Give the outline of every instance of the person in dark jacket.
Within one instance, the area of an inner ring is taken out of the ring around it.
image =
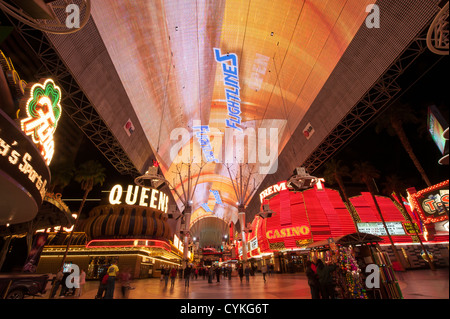
[[[238,271],[239,276],[240,280],[241,284],[244,276],[244,272],[243,267],[244,266],[240,265]]]
[[[323,299],[334,299],[335,295],[334,290],[333,273],[337,268],[336,264],[325,265],[320,258],[317,262],[317,273],[319,281],[320,287],[320,291]]]
[[[220,282],[221,270],[221,268],[220,267],[216,267],[215,271],[216,275],[217,282]]]
[[[306,275],[308,279],[308,284],[310,287],[312,299],[320,299],[320,286],[318,276],[316,272],[314,270],[312,266],[314,264],[310,261],[306,261]]]
[[[189,287],[189,283],[192,269],[190,265],[188,265],[184,270],[185,286],[185,287]]]
[[[95,297],[95,299],[102,299],[104,298],[104,294],[106,291],[107,286],[106,283],[107,282],[103,283],[103,280],[105,276],[107,273],[107,268],[105,267],[104,266],[101,270],[99,277],[99,285],[97,293]]]

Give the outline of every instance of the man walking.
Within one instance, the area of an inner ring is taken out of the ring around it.
[[[113,299],[114,295],[115,285],[116,278],[119,272],[119,269],[117,265],[117,260],[112,261],[112,265],[108,268],[107,273],[109,277],[108,276],[107,282],[106,293],[104,299]]]
[[[262,271],[264,282],[266,282],[267,266],[268,265],[263,265],[261,271],[262,269]]]
[[[189,283],[191,274],[192,267],[191,269],[190,265],[187,265],[184,271],[185,283],[185,288],[188,287],[189,287]]]
[[[62,268],[61,268],[56,275],[55,279],[55,283],[53,289],[51,293],[51,297],[49,298],[54,298],[55,294],[57,293],[58,289],[62,283],[63,275],[64,277],[63,270]]]

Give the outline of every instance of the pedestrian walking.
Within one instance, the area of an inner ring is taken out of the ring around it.
[[[261,269],[263,276],[264,282],[266,282],[266,276],[268,269],[267,270],[267,265],[263,265]]]
[[[322,299],[335,299],[335,291],[334,293],[335,288],[333,282],[333,277],[332,273],[338,268],[335,264],[325,265],[320,258],[317,262],[317,273],[320,286],[320,292],[322,296]]]
[[[251,271],[250,267],[246,266],[245,267],[244,273],[246,278],[246,282],[249,283],[249,279],[251,272]]]
[[[174,287],[176,276],[177,278],[178,271],[176,267],[173,267],[170,271],[171,287],[172,288]]]
[[[270,277],[273,273],[274,269],[274,265],[269,263],[268,268],[268,273]]]
[[[118,276],[119,272],[119,268],[117,265],[117,260],[113,260],[111,267],[110,265],[107,271],[108,277],[107,282],[106,293],[104,299],[112,299],[114,298],[114,294],[116,278]]]
[[[75,296],[78,298],[80,298],[82,294],[84,285],[85,285],[86,281],[85,282],[86,277],[86,273],[84,269],[81,269],[81,272],[78,279],[78,288],[76,288],[75,292]]]
[[[106,291],[107,284],[107,280],[109,276],[107,274],[107,268],[102,268],[102,269],[99,276],[99,285],[97,293],[95,297],[95,299],[102,299],[104,298],[104,294]]]
[[[239,277],[240,279],[241,284],[244,276],[244,270],[242,265],[240,265],[238,271]]]
[[[128,299],[129,295],[129,291],[131,290],[131,276],[130,269],[128,268],[124,270],[126,271],[121,272],[119,276],[121,286],[122,298],[124,299]]]
[[[306,263],[306,275],[308,280],[308,284],[310,287],[311,295],[312,299],[320,299],[320,286],[317,273],[316,274],[314,262],[308,261]]]
[[[63,268],[61,268],[57,273],[54,280],[54,285],[51,294],[50,298],[54,298],[60,286],[61,286],[64,275],[63,272]]]
[[[220,282],[221,270],[221,268],[220,267],[216,267],[215,271],[217,282]]]
[[[162,270],[162,276],[164,279],[165,283],[165,287],[167,287],[170,274],[170,272],[169,267],[164,267]]]
[[[208,283],[212,283],[213,275],[214,271],[213,273],[213,270],[211,266],[208,270]]]
[[[189,283],[192,269],[190,265],[189,266],[188,264],[184,270],[185,285],[185,289],[187,287],[189,287]]]
[[[69,272],[64,272],[63,275],[63,277],[61,281],[61,289],[60,293],[59,298],[64,298],[69,290],[68,286],[67,288],[66,280],[70,274]]]

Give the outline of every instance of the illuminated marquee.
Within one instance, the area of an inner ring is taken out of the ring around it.
[[[418,212],[421,218],[425,224],[440,222],[448,219],[446,212],[449,208],[449,180],[445,181],[427,188],[416,193],[411,194],[409,198],[413,208]]]
[[[310,228],[305,225],[303,226],[289,227],[267,231],[266,234],[266,238],[269,239],[273,239],[291,237],[297,236],[306,235],[310,234]]]
[[[168,208],[169,197],[164,193],[156,189],[130,185],[128,185],[127,191],[125,197],[125,203],[128,205],[136,205],[153,208],[163,212],[167,214]],[[123,198],[123,189],[121,185],[117,184],[111,189],[109,197],[109,202],[114,205],[122,203]]]
[[[363,223],[358,221],[357,226],[359,232],[371,234],[377,236],[387,236],[387,233],[383,225],[383,223],[379,222],[367,222]],[[401,221],[396,222],[385,222],[387,228],[390,235],[406,235],[405,230]]]
[[[29,97],[24,108],[28,117],[21,120],[21,129],[26,135],[31,136],[33,141],[38,148],[47,164],[49,165],[54,154],[54,141],[53,137],[62,111],[60,103],[61,99],[61,90],[51,79],[47,79],[43,84],[39,83],[33,84],[30,90]]]
[[[238,71],[238,60],[237,55],[233,53],[221,55],[220,49],[214,48],[215,57],[215,61],[222,64],[223,77],[224,75],[225,92],[227,104],[228,114],[230,118],[226,120],[226,126],[232,128],[236,129],[242,132],[242,128],[235,125],[241,124],[240,91]]]
[[[289,189],[292,189],[286,181],[283,181],[269,187],[264,190],[259,194],[261,203],[263,203],[263,200],[271,195],[275,194],[281,191]],[[317,183],[315,185],[318,190],[322,190],[324,187],[322,183],[322,182],[326,181],[322,178],[318,178],[316,179]]]
[[[264,199],[270,195],[280,192],[280,191],[288,189],[286,180],[275,185],[273,185],[267,188],[260,193],[260,199],[261,203],[262,203]]]

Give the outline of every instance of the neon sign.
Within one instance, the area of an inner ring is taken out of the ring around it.
[[[284,190],[288,189],[286,180],[277,184],[271,186],[262,191],[259,196],[260,196],[260,198],[261,204],[265,198],[268,197],[268,196],[281,191]]]
[[[413,208],[418,212],[421,218],[425,224],[440,222],[448,219],[446,212],[449,208],[449,188],[448,190],[449,181],[447,180],[445,181],[427,188],[412,194],[411,193],[409,198]]]
[[[21,129],[26,135],[31,136],[33,141],[38,148],[47,164],[49,165],[54,154],[54,141],[53,137],[62,111],[60,103],[61,99],[61,90],[51,79],[47,79],[43,84],[39,83],[35,83],[30,90],[30,98],[26,101],[25,110],[28,118],[21,120]]]
[[[310,229],[308,226],[304,225],[303,226],[289,227],[267,231],[266,234],[266,238],[269,239],[273,239],[298,236],[311,234],[310,233]]]
[[[235,125],[241,124],[240,93],[239,79],[238,72],[238,60],[237,55],[233,53],[229,54],[221,55],[220,49],[214,48],[215,58],[216,62],[221,63],[224,78],[225,90],[225,95],[226,97],[228,114],[230,118],[226,120],[226,126],[232,128],[236,129],[242,132],[242,128]]]
[[[25,175],[30,182],[33,184],[40,195],[42,200],[46,194],[48,178],[47,174],[38,172],[42,171],[35,167],[33,163],[35,163],[31,155],[27,151],[23,154],[19,153],[15,148],[21,147],[19,146],[16,140],[14,143],[10,144],[6,143],[0,136],[0,156],[8,159],[8,162],[11,168],[18,171]]]
[[[142,187],[138,186],[128,185],[127,191],[125,197],[125,203],[128,205],[137,205],[141,206],[148,207],[167,213],[168,207],[169,197],[164,193],[156,189],[152,188]],[[109,197],[109,202],[114,205],[122,203],[123,189],[121,185],[117,184],[111,189]]]

